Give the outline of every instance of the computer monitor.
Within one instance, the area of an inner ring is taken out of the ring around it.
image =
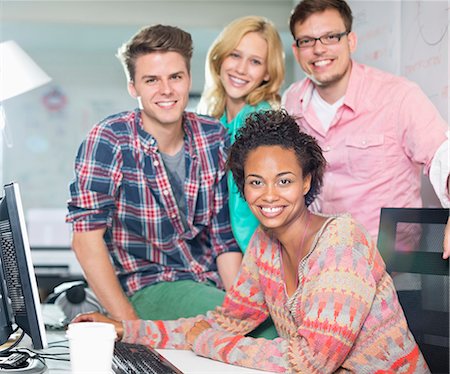
[[[19,187],[17,183],[11,183],[4,186],[4,194],[0,201],[0,331],[0,344],[4,344],[12,334],[15,323],[26,334],[31,337],[33,348],[38,349],[47,348],[47,342],[37,286],[26,229]]]

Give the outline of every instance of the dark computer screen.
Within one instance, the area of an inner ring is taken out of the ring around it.
[[[46,348],[47,344],[36,279],[31,259],[31,253],[29,245],[19,188],[18,183],[11,183],[4,186],[4,194],[0,201],[0,260],[1,264],[0,271],[0,344],[6,343],[16,324],[26,334],[31,337],[34,349]]]
[[[449,261],[442,259],[442,249],[446,224],[449,216],[449,209],[437,208],[381,208],[380,229],[378,239],[378,247],[385,262],[387,271],[392,275],[397,292],[399,301],[402,307],[410,329],[432,373],[449,373],[449,300],[450,296],[449,287]]]

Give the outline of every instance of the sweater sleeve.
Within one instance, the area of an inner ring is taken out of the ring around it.
[[[172,321],[145,321],[139,320],[123,321],[124,333],[122,341],[147,345],[157,348],[190,349],[185,338],[187,333],[197,321],[205,320],[213,327],[207,331],[214,331],[218,340],[225,338],[232,334],[240,334],[244,335],[250,332],[267,319],[269,314],[259,282],[257,265],[255,261],[255,246],[245,254],[241,269],[235,283],[227,293],[223,305],[209,312],[205,316],[201,315],[191,318],[183,318]]]

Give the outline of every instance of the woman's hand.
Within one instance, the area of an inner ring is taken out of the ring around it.
[[[186,333],[186,340],[188,344],[192,347],[193,344],[196,338],[204,331],[210,328],[211,328],[211,326],[208,322],[204,321],[200,321],[195,323],[193,327]]]
[[[121,321],[118,321],[110,318],[98,312],[89,312],[91,313],[80,314],[75,317],[71,322],[72,323],[87,322],[100,322],[113,324],[115,328],[117,334],[118,340],[121,340],[123,336],[123,326]]]

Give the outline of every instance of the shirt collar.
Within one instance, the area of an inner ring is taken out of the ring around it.
[[[364,98],[364,95],[362,91],[363,81],[363,65],[360,64],[352,60],[352,64],[350,76],[348,86],[345,95],[344,104],[348,107],[354,112],[356,112],[360,102],[359,100]]]
[[[142,115],[141,111],[138,107],[134,112],[135,121],[134,122],[139,141],[143,150],[147,152],[149,151],[156,152],[157,148],[157,143],[155,138],[150,134],[144,130],[143,126]]]
[[[362,98],[361,93],[363,82],[363,76],[364,74],[362,65],[352,60],[352,64],[348,87],[345,94],[344,105],[348,106],[351,110],[355,112],[359,105],[358,99]],[[307,108],[311,100],[313,92],[314,85],[310,78],[306,78],[303,85],[301,86],[299,94],[300,98],[300,104],[303,112]]]
[[[184,136],[185,150],[191,157],[195,158],[197,154],[198,145],[197,144],[201,136],[196,129],[197,128],[193,121],[198,121],[195,113],[184,111],[182,117],[182,124],[184,131]]]
[[[310,79],[308,78],[306,83],[301,92],[301,97],[300,104],[301,102],[302,111],[305,111],[309,104],[312,98],[314,89],[314,85]]]
[[[149,151],[154,153],[158,151],[157,143],[156,139],[150,134],[144,130],[143,125],[141,110],[139,109],[135,109],[134,113],[135,121],[134,119],[135,126],[139,140],[141,144],[142,149],[147,152]],[[185,135],[185,141],[188,145],[188,149],[190,153],[196,148],[192,146],[195,144],[195,137],[192,130],[192,126],[191,122],[193,117],[189,115],[188,111],[183,113],[182,124],[184,129]]]

